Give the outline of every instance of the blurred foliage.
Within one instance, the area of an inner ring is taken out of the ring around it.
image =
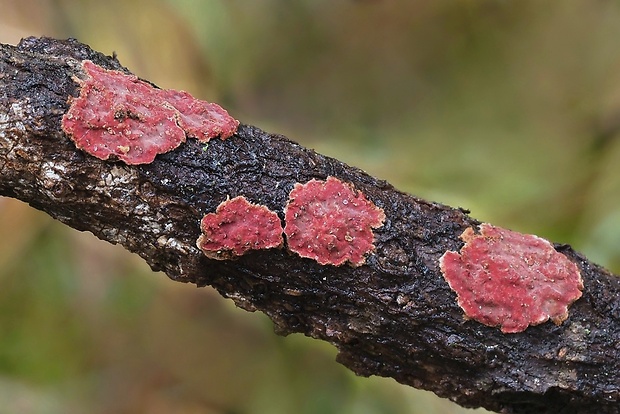
[[[620,272],[620,33],[620,3],[611,0],[554,2],[494,0],[432,1],[382,0],[222,0],[138,1],[0,0],[0,42],[16,44],[23,35],[74,37],[106,53],[116,52],[124,66],[163,87],[188,90],[197,97],[221,103],[238,119],[291,138],[390,181],[399,188],[425,198],[471,209],[474,218],[570,244],[611,270]],[[470,412],[433,396],[380,378],[360,379],[334,362],[333,347],[301,336],[276,337],[266,316],[242,312],[210,290],[170,282],[125,251],[69,229],[14,200],[0,199],[0,411],[10,413],[401,413],[453,413]]]

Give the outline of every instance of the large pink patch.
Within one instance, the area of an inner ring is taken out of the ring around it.
[[[374,250],[374,237],[372,229],[382,226],[385,216],[383,210],[372,203],[360,192],[334,177],[328,177],[326,181],[312,180],[304,184],[296,184],[290,193],[288,203],[285,210],[285,232],[289,249],[302,257],[314,259],[321,264],[341,265],[348,261],[352,266],[361,266],[365,261],[365,255]]]
[[[583,284],[578,267],[565,256],[557,252],[548,241],[533,235],[528,235],[496,227],[485,223],[480,226],[480,234],[475,234],[471,227],[465,230],[461,236],[465,244],[459,252],[448,251],[440,259],[441,270],[450,287],[457,293],[459,306],[465,311],[465,316],[490,326],[499,326],[504,333],[514,333],[523,331],[530,325],[540,324],[550,319],[558,325],[568,317],[568,306],[581,297]]]
[[[71,106],[62,119],[62,127],[75,143],[77,147],[98,158],[104,160],[114,157],[128,164],[143,164],[152,162],[156,155],[173,150],[186,140],[186,136],[196,138],[203,142],[207,142],[212,138],[219,136],[224,139],[232,135],[240,124],[218,105],[193,98],[188,92],[158,89],[134,76],[113,70],[107,70],[87,60],[82,62],[82,66],[87,76],[85,80],[79,80],[81,87],[79,97],[71,99]]]

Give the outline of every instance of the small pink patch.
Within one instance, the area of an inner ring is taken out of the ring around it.
[[[233,135],[240,123],[235,120],[222,108],[217,104],[196,99],[188,93],[184,91],[168,90],[161,90],[162,97],[177,110],[179,127],[183,129],[188,136],[195,138],[202,142],[207,142],[212,138],[218,136],[223,139],[225,139]]]
[[[219,260],[225,260],[240,256],[252,250],[275,248],[282,246],[283,242],[281,221],[277,214],[264,206],[250,203],[245,197],[239,196],[222,202],[217,208],[216,212],[205,215],[201,221],[201,227],[203,234],[197,239],[197,245],[207,257]]]
[[[546,240],[533,235],[522,234],[483,223],[480,227],[480,234],[475,234],[471,227],[465,230],[461,236],[465,244],[459,252],[447,251],[440,259],[440,268],[449,285],[458,294],[458,304],[464,311],[466,316],[489,326],[499,326],[504,333],[515,333],[523,331],[530,325],[538,325],[550,319],[559,326],[568,316],[568,307],[582,295],[583,283],[578,267],[565,256],[554,249],[552,244]]]
[[[385,216],[383,210],[372,203],[360,192],[334,177],[328,177],[326,181],[312,180],[304,184],[296,184],[290,193],[288,203],[285,210],[285,219],[286,225],[284,231],[287,237],[288,249],[302,257],[313,259],[323,265],[329,264],[339,266],[348,261],[352,266],[361,266],[365,261],[365,255],[374,250],[374,237],[372,229],[382,226]]]
[[[78,80],[81,85],[80,96],[71,99],[71,106],[62,119],[62,127],[80,149],[102,160],[106,160],[112,156],[121,160],[128,164],[143,164],[152,162],[156,155],[173,150],[186,140],[186,135],[206,142],[217,136],[224,139],[234,134],[239,123],[218,105],[195,99],[188,92],[157,89],[133,75],[128,75],[119,71],[105,69],[87,60],[82,62],[82,66],[87,76],[86,80]]]

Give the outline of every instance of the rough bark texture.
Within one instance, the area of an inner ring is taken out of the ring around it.
[[[17,198],[78,230],[89,231],[104,240],[119,244],[138,254],[155,270],[164,271],[172,280],[212,286],[247,311],[259,310],[271,317],[279,334],[297,332],[330,342],[340,350],[337,360],[358,374],[391,377],[404,384],[426,389],[466,407],[483,407],[504,413],[620,413],[620,280],[563,244],[555,247],[578,265],[584,280],[583,297],[571,306],[569,319],[559,326],[548,322],[517,334],[507,334],[473,321],[466,321],[453,293],[439,271],[438,259],[447,250],[458,250],[463,244],[459,237],[466,227],[479,224],[465,211],[418,199],[339,161],[318,154],[279,135],[266,133],[255,127],[242,125],[235,136],[225,141],[213,140],[206,146],[190,139],[175,151],[159,156],[152,164],[137,166],[99,160],[78,150],[60,128],[61,117],[68,110],[68,97],[78,95],[78,85],[72,78],[80,69],[80,60],[89,59],[106,68],[124,70],[115,58],[104,56],[75,41],[29,38],[16,46],[0,45],[0,195]],[[324,266],[278,249],[252,252],[234,261],[211,261],[196,248],[200,219],[226,198],[242,195],[275,211],[283,218],[283,208],[294,183],[334,176],[352,184],[386,212],[386,224],[375,232],[377,250],[362,267]]]

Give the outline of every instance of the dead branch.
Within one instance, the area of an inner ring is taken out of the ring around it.
[[[247,311],[262,311],[272,319],[279,335],[297,332],[332,343],[339,349],[338,361],[362,376],[378,375],[433,392],[466,407],[483,407],[504,413],[618,413],[620,401],[620,280],[563,244],[554,247],[579,266],[584,282],[583,296],[571,306],[569,318],[559,327],[549,321],[516,334],[504,334],[498,329],[464,319],[454,293],[443,278],[438,263],[442,253],[464,246],[459,237],[466,228],[480,224],[462,211],[407,195],[387,184],[341,162],[306,149],[280,135],[269,134],[244,124],[233,137],[204,145],[192,139],[147,165],[128,166],[120,162],[102,161],[80,151],[61,130],[61,118],[68,109],[68,97],[78,95],[79,61],[87,59],[109,69],[125,70],[115,58],[103,55],[74,40],[62,41],[44,38],[26,38],[18,46],[0,45],[0,195],[17,198],[76,229],[91,232],[101,239],[119,244],[141,256],[154,270],[164,271],[172,280],[213,287]],[[213,211],[224,199],[242,194],[283,216],[283,208],[294,184],[330,176],[349,182],[385,211],[385,224],[375,232],[376,252],[360,267],[320,265],[279,248],[252,252],[236,260],[210,260],[196,246],[202,215]]]

